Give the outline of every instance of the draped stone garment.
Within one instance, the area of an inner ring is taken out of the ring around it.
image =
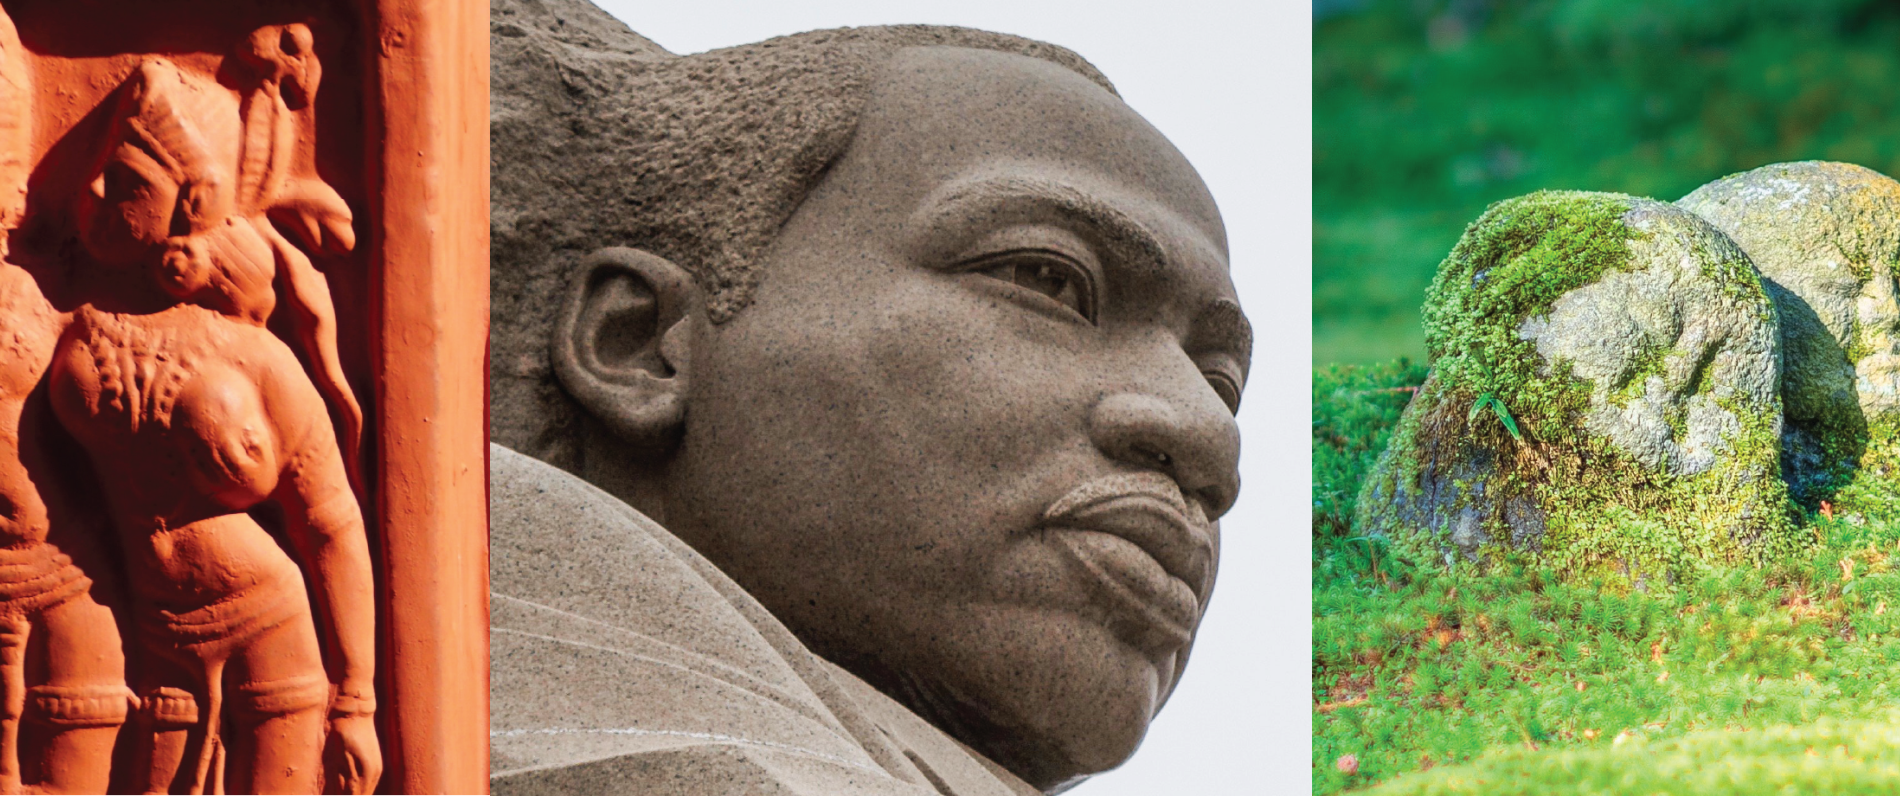
[[[816,796],[1027,796],[1038,792],[847,672],[817,657],[740,587],[692,549],[631,507],[573,475],[502,447],[491,445],[491,786],[495,794],[618,793],[689,796],[792,794]]]

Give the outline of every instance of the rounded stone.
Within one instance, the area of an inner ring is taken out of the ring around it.
[[[1445,553],[1511,549],[1536,551],[1576,571],[1618,572],[1636,578],[1673,574],[1704,563],[1743,560],[1783,543],[1790,535],[1788,504],[1776,461],[1780,421],[1776,314],[1744,252],[1712,225],[1674,205],[1618,194],[1546,191],[1497,203],[1472,225],[1442,265],[1423,307],[1432,368],[1363,489],[1356,522],[1363,533],[1436,543]]]
[[[1896,302],[1896,262],[1900,260],[1900,182],[1867,168],[1849,164],[1811,161],[1770,165],[1720,179],[1694,191],[1677,203],[1709,221],[1739,244],[1759,270],[1780,317],[1783,366],[1781,392],[1786,414],[1782,454],[1784,475],[1798,500],[1812,505],[1841,489],[1865,464],[1891,469],[1897,449],[1895,428],[1900,420],[1900,303]]]

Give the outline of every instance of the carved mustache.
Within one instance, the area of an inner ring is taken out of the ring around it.
[[[1106,533],[1125,539],[1149,554],[1170,574],[1184,581],[1204,600],[1213,558],[1212,523],[1199,503],[1187,500],[1174,479],[1158,472],[1142,471],[1115,474],[1085,482],[1052,503],[1045,511],[1040,525]]]

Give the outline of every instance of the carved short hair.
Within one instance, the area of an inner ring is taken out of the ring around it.
[[[712,321],[726,321],[747,304],[755,281],[754,262],[849,142],[872,83],[883,65],[901,49],[919,46],[967,47],[1038,57],[1070,69],[1114,92],[1094,67],[1069,50],[1017,37],[954,27],[896,26],[817,31],[689,56],[674,56],[582,0],[495,0],[491,14],[491,255],[491,379],[494,441],[569,469],[578,469],[577,408],[554,380],[547,358],[547,339],[570,273],[585,255],[603,246],[631,246],[666,257],[691,273],[705,292]]]

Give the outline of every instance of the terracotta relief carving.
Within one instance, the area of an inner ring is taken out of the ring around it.
[[[329,269],[357,269],[355,289],[364,285],[350,203],[317,173],[315,113],[323,66],[313,23],[275,21],[238,30],[224,52],[121,53],[104,64],[63,65],[24,46],[7,6],[0,8],[0,492],[0,792],[100,792],[110,786],[148,792],[370,792],[383,766],[376,723],[377,595],[360,491],[364,411],[346,374]],[[35,85],[36,67],[50,71],[58,85]],[[70,85],[95,85],[90,108]]]

